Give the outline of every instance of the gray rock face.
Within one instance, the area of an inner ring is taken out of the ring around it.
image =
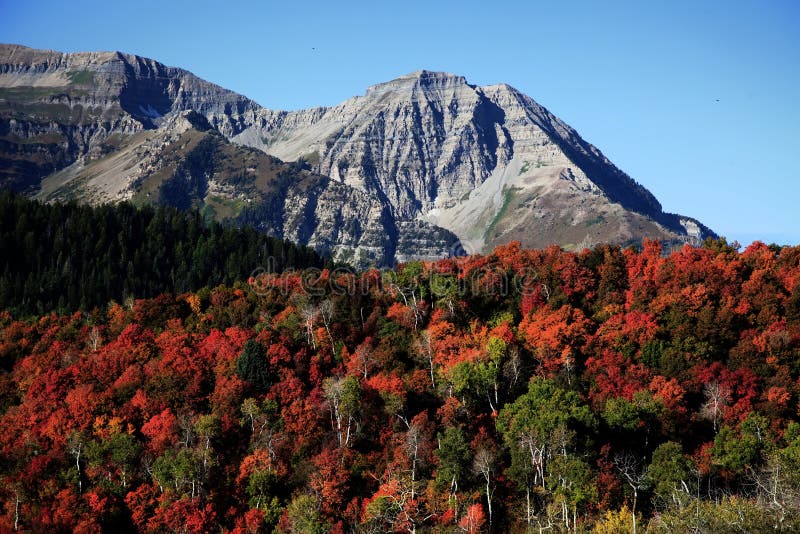
[[[38,196],[46,200],[76,199],[93,204],[123,200],[170,205],[181,209],[196,208],[219,220],[252,226],[271,235],[307,245],[337,260],[359,267],[392,265],[396,259],[403,256],[410,232],[405,225],[395,220],[386,206],[367,193],[309,171],[296,164],[287,164],[258,150],[233,144],[213,128],[202,115],[189,111],[167,116],[160,128],[141,132],[124,140],[114,152],[69,166],[45,178]],[[420,239],[412,244],[432,257],[444,257],[458,240],[451,232],[423,223],[416,227]]]
[[[0,44],[0,185],[39,194],[43,198],[77,197],[91,203],[132,199],[145,202],[167,202],[211,210],[217,218],[252,225],[278,236],[290,238],[359,265],[441,257],[456,251],[483,252],[514,239],[535,247],[556,243],[571,249],[602,242],[635,243],[646,237],[677,241],[714,234],[694,219],[664,213],[652,194],[612,164],[602,153],[535,101],[506,85],[475,87],[459,76],[422,70],[367,89],[366,93],[334,107],[287,112],[269,110],[242,96],[202,80],[188,72],[140,57],[113,52],[65,54]]]
[[[122,200],[163,203],[205,209],[220,219],[254,226],[274,235],[312,246],[319,251],[359,266],[393,264],[398,258],[422,257],[445,257],[458,241],[453,234],[423,221],[411,226],[396,219],[383,201],[362,191],[282,162],[258,151],[232,144],[225,140],[251,127],[259,106],[249,99],[198,78],[183,69],[167,67],[155,61],[116,52],[65,54],[0,44],[0,185],[33,193],[44,199],[76,198],[89,203],[114,202]]]
[[[243,96],[203,80],[180,68],[168,67],[154,60],[117,52],[94,52],[65,54],[60,52],[37,50],[14,45],[0,45],[0,88],[40,88],[44,102],[63,101],[65,105],[110,109],[120,109],[147,127],[158,123],[160,118],[172,112],[192,110],[207,116],[215,129],[228,136],[236,134],[249,123],[243,118],[261,108],[258,104]]]
[[[438,196],[472,190],[483,182],[497,164],[507,158],[510,150],[505,133],[495,127],[495,122],[502,119],[502,110],[469,86],[463,78],[440,73],[421,71],[393,81],[371,87],[364,96],[351,99],[336,107],[286,113],[263,110],[257,114],[254,125],[233,139],[238,142],[259,148],[286,160],[308,159],[320,173],[385,198],[399,217],[412,218],[431,208]]]
[[[694,220],[689,233],[685,218],[664,213],[654,195],[612,164],[602,153],[538,103],[505,84],[482,87],[470,86],[463,77],[437,72],[420,71],[367,89],[366,93],[334,107],[291,112],[260,110],[251,126],[232,138],[236,142],[261,149],[286,160],[305,159],[320,173],[381,198],[398,218],[426,220],[455,232],[469,252],[484,252],[499,244],[519,239],[524,245],[539,247],[555,243],[572,249],[600,242],[634,243],[645,237],[678,240],[714,234]]]
[[[202,80],[184,70],[165,66],[152,60],[116,52],[107,52],[66,54],[11,45],[0,45],[0,185],[33,192],[42,178],[85,157],[106,153],[115,150],[114,134],[127,136],[158,127],[169,114],[192,109],[206,116],[216,129],[227,135],[234,135],[245,126],[243,116],[260,108],[257,104],[242,96]]]

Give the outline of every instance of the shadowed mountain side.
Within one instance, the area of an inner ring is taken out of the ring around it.
[[[181,209],[197,208],[208,217],[241,225],[250,225],[271,235],[310,246],[319,252],[361,267],[371,265],[386,266],[409,255],[407,241],[420,234],[426,238],[413,244],[413,250],[432,258],[445,257],[455,246],[457,238],[445,230],[432,228],[430,224],[420,223],[416,227],[395,219],[386,207],[363,192],[309,171],[297,163],[285,163],[258,150],[232,144],[209,125],[205,118],[192,111],[169,117],[160,129],[144,131],[130,137],[111,154],[70,166],[44,179],[39,197],[46,200],[75,198],[93,205],[127,198],[135,202],[174,206]]]

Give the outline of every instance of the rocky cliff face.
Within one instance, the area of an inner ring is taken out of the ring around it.
[[[410,257],[408,240],[422,236],[414,257],[440,258],[457,246],[458,240],[452,233],[424,222],[411,229],[404,222],[396,220],[386,206],[366,193],[307,170],[302,165],[285,163],[258,150],[233,144],[211,126],[205,117],[192,111],[169,115],[158,129],[141,131],[124,139],[115,151],[102,156],[77,162],[44,178],[38,196],[45,200],[75,199],[94,204],[124,200],[173,206],[181,209],[195,208],[216,219],[242,225],[251,225],[271,235],[308,245],[325,254],[358,267],[391,265],[395,260]]]
[[[652,194],[612,164],[602,153],[535,101],[506,85],[475,87],[459,76],[422,70],[373,87],[338,106],[290,112],[269,110],[242,96],[202,80],[188,72],[144,58],[113,52],[65,54],[0,44],[0,185],[50,198],[77,197],[91,203],[125,199],[200,207],[219,219],[254,225],[277,236],[290,238],[358,264],[389,264],[417,257],[441,257],[459,249],[480,253],[515,239],[535,248],[555,243],[571,249],[602,242],[635,243],[646,237],[674,240],[695,239],[714,234],[694,219],[664,213]]]
[[[502,117],[502,110],[468,86],[462,77],[422,71],[368,89],[366,95],[348,100],[337,107],[285,113],[263,110],[257,114],[253,126],[235,137],[234,141],[260,148],[286,160],[307,159],[322,174],[385,198],[400,217],[413,217],[430,209],[439,196],[469,191],[481,184],[497,164],[507,159],[509,152],[506,134],[494,126]]]
[[[664,213],[653,195],[606,159],[601,152],[535,101],[504,84],[476,88],[462,77],[438,72],[419,71],[369,88],[365,94],[333,107],[292,112],[258,111],[252,125],[232,138],[236,142],[256,147],[287,160],[305,159],[319,172],[385,200],[397,217],[425,220],[448,229],[458,235],[468,252],[484,252],[501,243],[518,240],[527,246],[539,247],[554,243],[573,249],[601,242],[636,243],[644,236],[669,240],[699,238],[712,233],[694,220]]]
[[[0,45],[0,87],[5,89],[22,88],[40,88],[40,103],[60,101],[71,106],[82,106],[91,108],[118,109],[148,127],[158,123],[158,119],[172,112],[193,110],[208,117],[213,127],[225,135],[234,135],[249,124],[247,117],[260,108],[258,104],[243,96],[201,79],[182,69],[163,65],[155,60],[118,52],[97,52],[65,54],[60,52],[37,50],[15,45]]]
[[[201,208],[215,218],[254,226],[276,236],[290,239],[356,265],[391,265],[395,260],[416,257],[439,258],[458,248],[454,234],[426,223],[397,220],[385,204],[374,196],[254,150],[229,143],[227,139],[252,126],[254,113],[262,108],[249,99],[202,80],[181,69],[167,67],[155,61],[116,52],[65,54],[8,45],[0,46],[0,185],[28,192],[45,199],[75,198],[92,203],[128,200]]]
[[[215,128],[225,135],[235,135],[245,126],[243,116],[260,108],[257,104],[242,96],[202,80],[184,70],[165,66],[153,60],[114,52],[62,54],[58,52],[37,50],[14,45],[0,45],[0,185],[33,192],[41,179],[53,172],[82,158],[100,155],[115,150],[119,137],[158,127],[169,113],[191,110],[204,114]]]

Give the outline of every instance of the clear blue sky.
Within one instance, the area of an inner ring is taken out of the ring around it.
[[[508,83],[526,93],[570,124],[621,168],[656,194],[666,210],[694,216],[721,234],[746,244],[755,239],[800,245],[800,4],[797,0],[677,1],[429,1],[218,2],[163,0],[155,2],[0,0],[0,41],[65,51],[118,50],[138,54],[188,69],[203,78],[246,95],[270,109],[291,109],[334,104],[363,92],[367,86],[422,68],[462,74],[473,84]]]

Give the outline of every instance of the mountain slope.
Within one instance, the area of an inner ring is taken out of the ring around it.
[[[413,225],[396,220],[385,206],[366,193],[309,171],[296,164],[287,164],[258,150],[233,144],[213,128],[202,115],[190,111],[170,116],[159,129],[142,131],[124,140],[115,151],[103,156],[73,164],[45,178],[38,196],[45,200],[63,200],[73,198],[92,204],[126,200],[172,206],[182,209],[197,208],[213,219],[252,226],[273,236],[308,245],[320,252],[359,266],[392,264],[396,260],[408,260],[406,249],[414,241],[414,251],[421,257],[434,258],[445,256],[458,240],[453,234],[421,221]]]
[[[366,93],[334,107],[287,112],[267,110],[245,97],[199,79],[187,71],[119,52],[65,54],[0,44],[0,185],[46,198],[76,197],[94,203],[133,198],[142,202],[170,202],[175,205],[204,207],[211,216],[257,227],[360,264],[375,262],[383,265],[416,257],[440,257],[461,249],[479,253],[515,239],[532,248],[556,243],[572,250],[600,242],[639,243],[644,236],[675,242],[714,234],[694,219],[665,213],[651,193],[612,164],[602,153],[535,101],[506,85],[475,87],[459,76],[422,70],[369,88]],[[275,167],[267,180],[258,169]],[[264,153],[295,164],[265,158]]]
[[[39,179],[83,156],[115,150],[115,139],[108,139],[113,134],[129,135],[158,125],[164,115],[191,109],[206,116],[215,129],[226,135],[234,135],[246,125],[241,116],[260,108],[257,104],[242,96],[200,79],[185,70],[165,66],[153,60],[116,52],[100,52],[65,54],[13,45],[0,45],[0,185],[20,190],[37,188]]]
[[[692,219],[664,213],[655,197],[604,157],[602,153],[535,101],[504,84],[482,87],[470,86],[463,77],[437,72],[420,71],[369,88],[364,96],[355,97],[337,106],[293,112],[258,111],[254,125],[232,138],[237,142],[260,148],[285,160],[307,159],[317,171],[381,197],[401,216],[422,218],[455,232],[471,252],[481,252],[514,239],[528,246],[543,246],[555,242],[572,249],[599,242],[635,242],[646,236],[670,240],[714,234]]]
[[[89,53],[67,54],[6,45],[0,47],[0,186],[30,193],[47,200],[73,198],[95,204],[126,199],[202,209],[214,218],[254,226],[274,236],[289,239],[356,265],[388,265],[414,257],[439,258],[458,248],[457,237],[424,221],[397,220],[380,201],[361,191],[248,148],[229,143],[224,136],[233,136],[251,123],[244,117],[261,108],[250,100],[202,80],[181,69],[167,67],[155,61],[119,53]]]

